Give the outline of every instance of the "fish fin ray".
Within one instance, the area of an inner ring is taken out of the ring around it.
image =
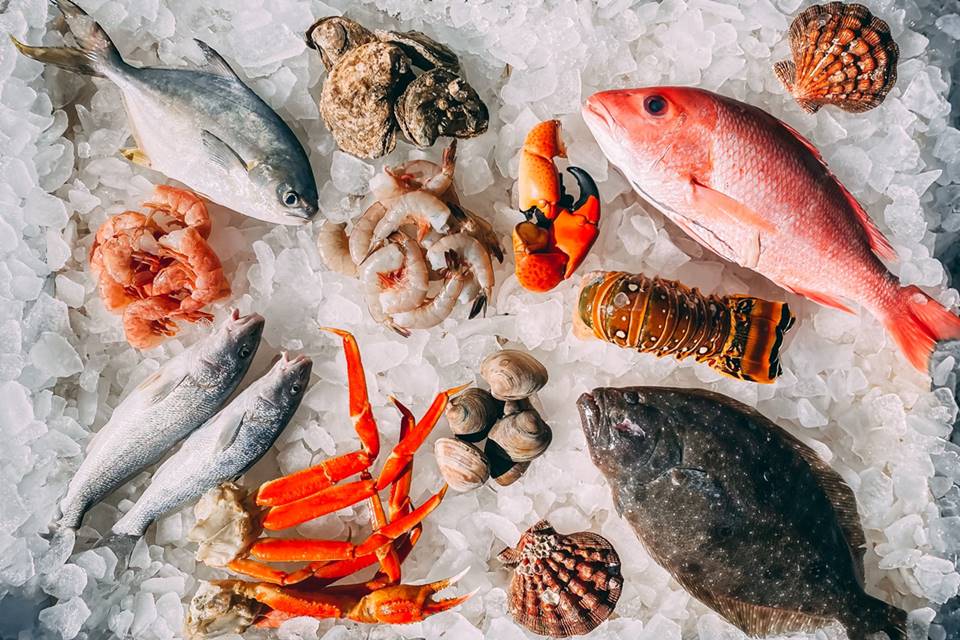
[[[749,207],[735,199],[704,184],[694,177],[691,177],[691,184],[693,191],[693,198],[696,203],[697,209],[715,218],[723,218],[736,221],[742,224],[748,224],[762,231],[771,233],[776,231],[776,227],[771,222]]]
[[[230,448],[236,440],[246,418],[246,411],[237,415],[224,418],[224,424],[220,426],[214,446],[214,450],[221,452]]]
[[[146,153],[137,147],[133,147],[129,148],[121,149],[121,155],[129,161],[135,164],[149,168],[152,166],[149,158]]]
[[[222,56],[208,44],[198,38],[194,38],[194,41],[201,50],[204,56],[204,62],[200,67],[203,71],[225,77],[237,80],[242,82],[237,74]]]
[[[759,637],[794,632],[813,632],[833,622],[832,618],[807,614],[793,610],[744,602],[733,597],[716,595],[706,592],[704,597],[695,592],[694,595],[716,610],[723,617],[749,635]]]
[[[789,288],[793,293],[809,299],[819,304],[846,312],[852,314],[856,313],[851,308],[833,296],[821,292],[790,286]]]
[[[889,332],[907,358],[919,371],[928,372],[930,357],[938,341],[960,339],[960,318],[919,288],[913,285],[900,288],[889,307],[881,310],[883,322]]]
[[[162,368],[144,380],[135,388],[134,393],[143,394],[148,405],[150,405],[160,401],[167,397],[182,384],[188,376],[184,375],[179,378],[172,377],[165,381],[163,381]]]
[[[201,139],[210,159],[217,164],[226,170],[231,171],[237,168],[247,171],[248,165],[234,148],[231,147],[220,138],[206,129],[201,132]]]

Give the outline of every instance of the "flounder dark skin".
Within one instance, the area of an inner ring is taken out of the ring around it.
[[[815,452],[756,411],[721,395],[701,390],[634,387],[630,388],[599,388],[579,397],[578,406],[592,459],[608,480],[618,512],[628,521],[652,557],[694,596],[749,635],[762,636],[793,632],[809,632],[837,621],[845,627],[851,640],[860,640],[882,630],[893,640],[906,640],[906,613],[866,594],[863,589],[863,536],[853,492]]]

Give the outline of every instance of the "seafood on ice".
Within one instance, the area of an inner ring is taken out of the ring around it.
[[[181,440],[202,425],[218,411],[238,385],[248,369],[259,346],[264,324],[263,318],[256,314],[241,316],[237,311],[208,335],[169,360],[128,394],[113,411],[109,420],[91,439],[84,458],[70,482],[65,496],[60,503],[61,517],[58,524],[59,528],[77,529],[88,510],[137,473],[155,463]]]
[[[304,356],[289,357],[284,353],[267,373],[249,386],[231,402],[185,440],[178,451],[167,459],[155,472],[148,487],[136,502],[111,529],[116,535],[141,536],[155,519],[197,499],[209,489],[239,477],[265,454],[289,422],[298,408],[309,383],[312,361]]]
[[[346,225],[325,223],[318,234],[318,247],[324,263],[335,272],[360,279],[371,316],[404,336],[414,329],[427,329],[443,322],[459,304],[471,304],[469,317],[474,317],[485,311],[495,284],[493,259],[503,262],[503,251],[489,222],[462,207],[453,188],[456,146],[454,140],[444,152],[441,165],[425,160],[414,160],[392,168],[388,167],[370,183],[374,201],[347,232]]]
[[[158,185],[152,201],[144,203],[150,214],[128,211],[108,218],[97,231],[90,253],[91,272],[98,282],[101,299],[107,309],[123,315],[123,326],[128,342],[136,348],[151,348],[177,333],[177,320],[194,322],[213,318],[202,309],[208,304],[228,296],[231,291],[219,259],[207,242],[211,229],[209,214],[203,202],[192,192],[164,185]]]
[[[513,232],[513,246],[515,257],[515,271],[519,282],[528,290],[539,292],[548,291],[572,275],[585,258],[599,234],[600,209],[599,192],[591,176],[580,167],[571,166],[566,169],[577,181],[581,193],[576,202],[565,191],[561,176],[555,166],[554,157],[566,157],[566,150],[561,137],[561,126],[559,120],[546,120],[533,127],[528,133],[520,153],[518,185],[520,209],[526,219],[517,224]]]
[[[814,145],[788,126],[759,108],[701,89],[681,87],[650,87],[604,91],[589,97],[582,114],[606,156],[625,173],[635,190],[697,241],[729,261],[755,271],[788,290],[830,307],[852,312],[847,301],[857,303],[879,318],[910,363],[926,373],[933,347],[938,341],[960,338],[960,319],[915,285],[903,286],[880,260],[896,258],[895,251],[858,201],[835,177]]]
[[[135,67],[126,62],[101,26],[70,0],[55,0],[80,48],[31,46],[14,40],[19,51],[32,58],[82,74],[105,78],[119,88],[137,146],[123,152],[128,159],[154,169],[182,183],[215,202],[245,215],[280,224],[303,224],[318,214],[318,189],[305,150],[287,124],[247,86],[218,53],[202,42],[196,41],[206,59],[200,68]]]
[[[840,2],[832,2],[822,5],[812,5],[799,14],[790,25],[789,38],[793,60],[781,61],[773,65],[776,75],[805,111],[815,113],[824,105],[831,104],[850,112],[863,112],[879,106],[896,82],[899,49],[886,22],[876,17],[864,5]]]
[[[581,338],[594,338],[661,357],[670,355],[679,359],[692,357],[731,377],[762,383],[771,383],[781,374],[780,351],[785,333],[793,326],[794,319],[787,304],[743,295],[720,296],[703,294],[678,282],[622,272],[593,272],[583,276],[574,315],[574,333]]]
[[[470,138],[484,133],[488,125],[488,110],[477,93],[466,81],[456,54],[446,46],[419,32],[371,31],[356,22],[341,16],[320,18],[306,33],[307,44],[318,51],[328,74],[321,91],[320,114],[341,150],[361,158],[376,158],[391,152],[395,146],[398,132],[415,145],[422,148],[430,147],[440,137]],[[414,67],[424,71],[418,75],[414,73]]]
[[[853,491],[812,449],[752,409],[719,394],[702,390],[649,387],[597,388],[577,401],[591,458],[608,481],[618,512],[626,519],[651,556],[691,594],[751,637],[815,631],[836,621],[846,628],[851,639],[882,631],[892,640],[906,640],[907,613],[868,594],[863,590],[865,540]]]
[[[455,582],[458,577],[415,586],[401,583],[401,564],[423,532],[421,522],[441,503],[446,487],[415,508],[409,497],[414,455],[443,413],[449,399],[464,387],[442,391],[419,421],[403,404],[393,401],[401,415],[400,439],[375,479],[370,470],[379,453],[380,440],[369,402],[359,347],[351,334],[337,329],[327,329],[341,337],[346,355],[349,391],[349,412],[362,445],[359,450],[326,460],[317,465],[265,483],[249,494],[226,485],[212,490],[215,500],[202,499],[197,510],[198,520],[190,538],[200,541],[199,559],[258,581],[221,580],[199,590],[191,606],[187,625],[191,634],[202,635],[221,628],[227,618],[238,633],[251,624],[270,627],[294,617],[344,618],[367,623],[411,623],[461,604],[470,595],[436,600],[431,596]],[[291,537],[259,537],[263,530],[282,531],[364,500],[369,503],[373,533],[359,543]],[[364,583],[330,586],[336,581],[378,563],[379,572]],[[273,567],[268,563],[307,563],[303,568],[288,572]],[[386,510],[378,493],[390,487],[390,495]],[[358,474],[360,479],[346,483],[341,482]]]

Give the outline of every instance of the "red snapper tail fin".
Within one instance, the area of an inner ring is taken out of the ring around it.
[[[943,340],[960,339],[960,318],[948,310],[916,286],[900,287],[894,303],[886,311],[883,321],[887,329],[909,361],[920,371],[928,372],[929,360],[936,343]]]

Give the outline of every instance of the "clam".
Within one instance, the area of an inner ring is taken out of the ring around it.
[[[485,448],[485,452],[490,463],[490,470],[491,476],[498,485],[505,486],[509,486],[518,480],[523,474],[529,466],[531,462],[515,462],[509,459],[499,446],[489,440]]]
[[[506,416],[497,422],[491,430],[488,439],[487,447],[499,448],[512,462],[523,462],[530,461],[541,455],[548,447],[552,440],[552,429],[544,422],[536,411],[528,410]]]
[[[522,399],[518,400],[505,401],[503,409],[503,415],[507,416],[522,412],[524,411],[533,410],[533,406],[529,399]]]
[[[482,440],[496,421],[503,415],[503,402],[496,399],[487,391],[479,388],[469,388],[449,401],[445,413],[451,429],[460,438],[467,441],[474,442]]]
[[[503,400],[517,400],[526,398],[535,393],[545,385],[548,379],[547,369],[535,358],[527,353],[516,350],[502,350],[487,357],[481,364],[480,374],[490,386],[492,395],[496,398]]]
[[[453,438],[441,438],[436,441],[434,449],[436,458],[441,474],[449,486],[455,490],[463,492],[473,490],[483,485],[490,476],[490,466],[486,456],[482,451],[472,444]]]
[[[610,616],[619,598],[623,583],[619,556],[608,540],[594,533],[582,532],[566,535],[560,534],[544,519],[524,533],[516,547],[504,549],[497,558],[513,570],[508,596],[508,608],[514,620],[535,633],[553,638],[587,634]]]

